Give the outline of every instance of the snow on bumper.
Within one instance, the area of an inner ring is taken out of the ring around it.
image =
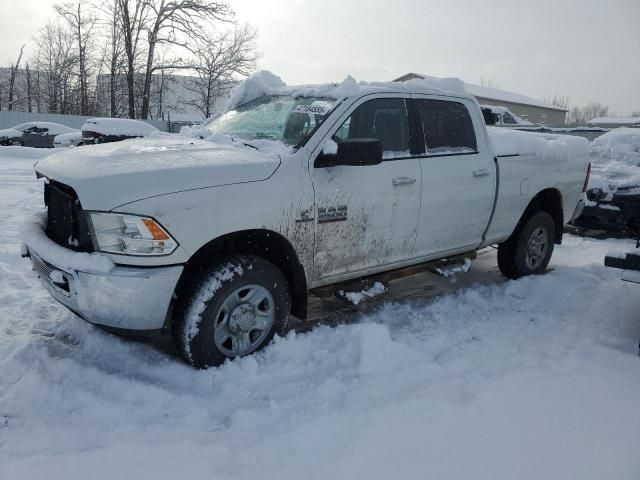
[[[47,237],[41,227],[38,229],[39,222],[31,222],[26,225],[23,234],[24,242],[23,253],[30,256],[32,266],[47,291],[58,301],[90,323],[108,327],[130,330],[157,330],[163,327],[175,287],[183,270],[182,266],[146,268],[117,266],[106,256],[98,254],[78,253],[59,246]]]

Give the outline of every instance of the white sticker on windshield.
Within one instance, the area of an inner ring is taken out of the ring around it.
[[[308,113],[320,115],[325,115],[331,110],[331,105],[313,104],[311,105],[299,105],[295,107],[293,111],[300,113]]]

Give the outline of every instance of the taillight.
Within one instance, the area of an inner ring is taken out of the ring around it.
[[[589,163],[588,166],[587,172],[583,187],[582,191],[583,193],[587,191],[588,185],[590,180],[591,170],[591,163]]]

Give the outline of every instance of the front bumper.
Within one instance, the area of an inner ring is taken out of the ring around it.
[[[59,268],[43,259],[38,253],[30,248],[28,254],[30,256],[33,269],[37,274],[46,290],[59,302],[90,323],[97,325],[116,329],[140,331],[161,329],[164,325],[169,307],[176,285],[183,270],[183,266],[173,266],[148,268],[115,266],[109,273],[93,273]]]

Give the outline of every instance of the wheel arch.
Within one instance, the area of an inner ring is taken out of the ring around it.
[[[251,254],[262,258],[272,263],[280,269],[289,284],[291,292],[291,313],[302,320],[307,318],[307,284],[305,271],[292,244],[282,234],[266,229],[251,229],[226,234],[208,242],[196,251],[187,262],[176,287],[174,299],[179,299],[188,279],[216,259],[227,254]]]
[[[555,233],[554,244],[561,244],[562,240],[564,224],[563,203],[562,194],[555,188],[548,188],[541,191],[532,198],[520,219],[515,231],[532,215],[539,211],[545,211],[553,218],[555,226]]]

